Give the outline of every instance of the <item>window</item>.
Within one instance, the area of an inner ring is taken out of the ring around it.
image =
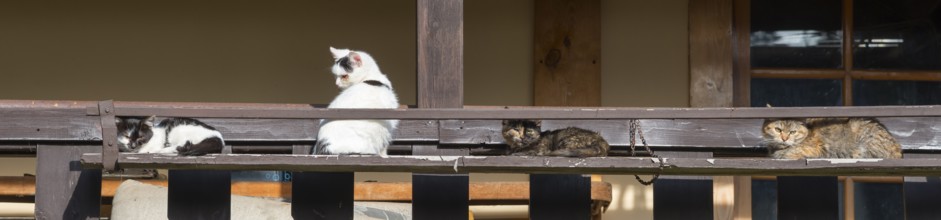
[[[796,106],[864,106],[887,105],[941,105],[941,0],[903,0],[895,1],[873,0],[735,0],[736,61],[736,87],[744,88],[736,91],[736,105],[758,107],[768,104],[779,107]],[[857,219],[904,219],[901,184],[881,182],[876,183],[860,181],[853,183],[854,212]],[[753,219],[776,219],[777,184],[771,179],[755,179],[753,183]]]

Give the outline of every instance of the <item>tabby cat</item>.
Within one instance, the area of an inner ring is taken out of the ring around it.
[[[502,123],[502,134],[509,147],[511,155],[522,156],[553,156],[576,157],[598,157],[607,156],[609,149],[609,145],[599,133],[581,128],[571,127],[548,131],[541,131],[541,120],[504,120]]]
[[[772,158],[783,159],[828,158],[901,158],[901,147],[883,125],[875,119],[871,118],[809,118],[807,119],[769,119],[764,121],[762,130],[763,138],[763,144],[767,147]]]

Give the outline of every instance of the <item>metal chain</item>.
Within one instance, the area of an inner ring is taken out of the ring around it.
[[[660,175],[663,171],[665,167],[665,163],[663,158],[658,155],[654,154],[648,145],[644,137],[639,121],[635,119],[631,119],[629,124],[630,144],[631,156],[635,156],[636,137],[639,136],[644,148],[649,155],[658,159],[659,165],[659,171],[648,181],[641,179],[638,175],[634,175],[637,181],[644,185],[651,185],[658,179]]]

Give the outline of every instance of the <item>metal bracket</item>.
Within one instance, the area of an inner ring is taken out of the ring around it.
[[[98,101],[98,106],[102,139],[102,158],[104,170],[108,173],[117,169],[118,155],[119,152],[117,140],[117,131],[115,113],[113,102],[113,100]]]

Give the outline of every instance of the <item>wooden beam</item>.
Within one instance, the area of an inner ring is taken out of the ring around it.
[[[689,2],[689,54],[690,76],[690,106],[697,107],[732,107],[734,93],[733,70],[734,66],[733,45],[733,8],[732,0],[698,0]]]
[[[100,214],[100,207],[101,197],[99,193],[101,189],[101,168],[92,170],[82,169],[78,162],[83,153],[97,152],[100,158],[101,146],[44,146],[38,148],[37,158],[36,197],[36,219],[97,219]]]
[[[525,182],[475,182],[469,184],[469,203],[473,205],[521,205],[528,204],[529,196],[529,184]],[[354,201],[411,202],[412,198],[412,184],[408,182],[393,182],[389,183],[377,182],[356,182],[354,188]],[[232,182],[231,187],[232,195],[275,198],[292,198],[292,183],[274,182]],[[0,196],[21,197],[35,196],[36,177],[0,177]],[[612,187],[610,183],[604,182],[591,182],[591,199],[606,205],[612,201]],[[101,193],[102,198],[109,198],[114,196],[118,187],[125,180],[109,179],[103,179]],[[148,184],[166,187],[169,183],[165,180],[138,179],[138,181]]]
[[[751,0],[733,0],[733,13],[734,59],[733,79],[734,83],[733,89],[734,93],[733,104],[737,107],[746,107],[751,106],[750,95],[751,70],[750,43],[751,28],[750,7]]]
[[[542,0],[534,2],[534,82],[534,104],[540,106],[601,106],[601,37],[600,0]]]
[[[177,169],[236,170],[279,170],[335,172],[418,172],[441,173],[557,173],[582,174],[586,173],[609,174],[652,174],[660,172],[656,159],[619,157],[577,158],[548,157],[484,156],[390,156],[386,158],[376,156],[294,155],[262,155],[246,154],[230,155],[182,156],[151,154],[120,154],[118,163],[125,168]],[[780,176],[801,175],[891,176],[941,175],[941,159],[826,159],[788,160],[761,158],[750,159],[698,158],[666,158],[666,167],[661,173],[665,175],[776,175]],[[101,168],[101,155],[97,153],[82,154],[81,164],[88,169]]]
[[[417,100],[419,108],[453,108],[463,106],[463,0],[417,0],[417,87]]]

